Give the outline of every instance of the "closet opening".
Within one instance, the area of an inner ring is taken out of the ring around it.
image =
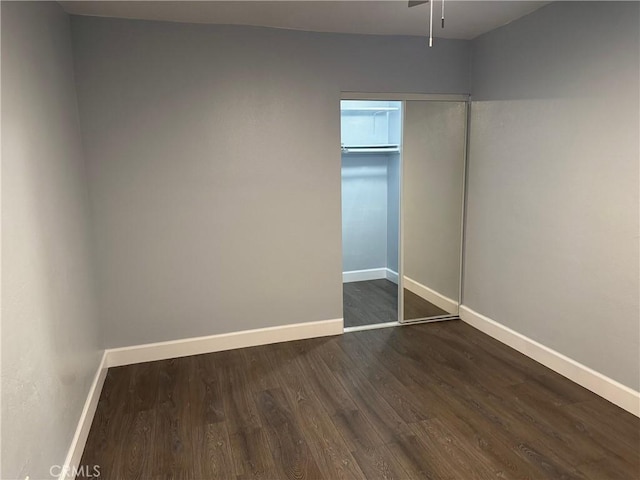
[[[343,308],[345,328],[379,327],[383,324],[397,324],[399,317],[399,285],[400,198],[403,106],[401,101],[371,100],[342,100],[340,104],[341,120],[342,234],[343,284]]]
[[[457,319],[462,296],[464,219],[469,100],[465,95],[396,94],[361,94],[352,92],[344,95],[340,105],[341,141],[343,300],[344,331],[349,331],[414,323]]]

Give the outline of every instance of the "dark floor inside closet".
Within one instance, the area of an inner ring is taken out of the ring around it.
[[[344,321],[345,327],[352,327],[397,321],[398,297],[398,285],[386,279],[343,283]],[[448,315],[447,312],[411,292],[405,290],[405,318],[412,319],[431,317],[435,316]]]

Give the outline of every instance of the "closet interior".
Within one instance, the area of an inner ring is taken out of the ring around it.
[[[393,100],[345,100],[341,101],[343,287],[344,327],[351,328],[374,325],[446,320],[457,317],[460,303],[462,271],[461,267],[468,104],[467,99],[459,96],[411,95],[412,98]]]
[[[344,327],[352,327],[377,323],[398,322],[398,282],[401,151],[402,131],[402,101],[342,100],[341,105],[342,196],[343,270]]]

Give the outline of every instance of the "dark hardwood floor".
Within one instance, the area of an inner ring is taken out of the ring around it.
[[[349,327],[398,321],[398,285],[386,279],[344,283],[343,288],[344,326]]]
[[[449,315],[449,313],[410,291],[405,288],[404,291],[404,318],[407,320],[420,319],[432,317]]]
[[[344,323],[345,327],[350,327],[398,321],[398,285],[386,279],[343,283],[343,303]],[[406,319],[418,319],[436,316],[448,315],[448,313],[417,295],[405,289],[404,294],[404,311]]]
[[[81,464],[101,466],[101,479],[366,479],[637,479],[640,475],[640,420],[614,405],[459,321],[436,323],[350,333],[341,336],[311,339],[109,369]]]

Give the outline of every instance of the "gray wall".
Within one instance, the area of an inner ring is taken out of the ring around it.
[[[87,156],[98,263],[101,321],[110,347],[342,317],[341,264],[339,91],[468,93],[468,42],[441,40],[437,48],[427,49],[424,38],[338,35],[231,26],[215,26],[77,17],[72,22],[80,110]]]
[[[343,154],[341,174],[342,182],[342,240],[343,272],[387,267],[387,159],[385,155],[349,154]]]
[[[636,390],[640,387],[639,353],[639,197],[638,193],[639,123],[639,4],[634,2],[556,2],[526,17],[476,39],[473,43],[473,86],[464,303],[471,308]]]
[[[387,165],[387,255],[386,264],[387,268],[397,273],[398,272],[399,252],[399,227],[400,205],[400,154],[389,154]]]
[[[49,466],[63,463],[99,360],[96,313],[92,283],[87,212],[88,199],[74,85],[69,19],[57,3],[1,2],[2,66],[2,326],[2,478],[49,478]]]
[[[461,236],[464,177],[466,110],[466,102],[441,102],[407,101],[405,114],[403,158],[403,256],[403,275],[457,302],[459,297]]]
[[[400,157],[398,153],[387,154],[362,154],[342,155],[342,251],[344,272],[378,268],[388,268],[394,272],[398,272],[399,208],[399,191]]]

